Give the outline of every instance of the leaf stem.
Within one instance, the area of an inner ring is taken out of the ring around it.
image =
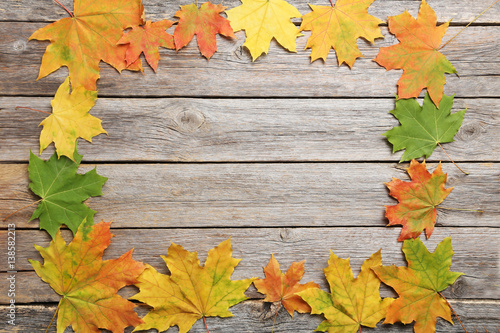
[[[493,6],[500,1],[500,0],[497,0],[493,3],[487,8],[477,16],[469,23],[456,34],[450,39],[440,47],[437,49],[439,50],[443,48],[456,37],[465,29],[468,27],[483,14]]]
[[[334,5],[332,1],[333,0],[330,0],[331,6],[334,7]]]
[[[60,306],[61,302],[59,302],[55,312],[53,316],[51,321],[50,322],[45,332],[46,333],[47,333],[53,322],[56,317],[57,314]]]
[[[451,305],[443,295],[439,292],[438,293],[445,301],[450,308],[453,313],[458,320],[465,332],[466,333],[468,333],[466,329],[460,319],[457,314],[454,310]]]
[[[50,112],[34,109],[27,107],[16,106],[16,109],[25,109],[38,112],[49,114],[51,114]]]
[[[19,209],[11,213],[4,218],[3,221],[6,221],[9,217],[22,210],[29,207],[34,205],[38,203],[44,199],[40,199],[40,200],[34,202]]]
[[[209,331],[205,316],[203,316],[203,320],[207,331],[207,333],[209,333]]]
[[[281,305],[281,300],[278,305],[274,319],[272,328],[272,332],[271,333],[275,332],[274,331],[275,324],[279,310]]]
[[[444,149],[440,143],[438,141],[437,143],[441,148],[446,155],[453,164],[463,173],[467,175],[469,175],[469,173],[462,170],[452,159]],[[500,0],[497,0],[499,1],[500,1]]]
[[[57,0],[52,0],[55,2],[68,12],[68,14],[72,17],[74,17],[73,13],[72,13],[62,4]]]
[[[438,206],[435,208],[440,209],[449,210],[464,211],[471,212],[484,213],[484,211],[482,210],[468,209],[458,208],[446,207]]]

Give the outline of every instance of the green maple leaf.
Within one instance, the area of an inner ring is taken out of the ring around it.
[[[85,218],[89,224],[93,224],[93,217],[96,212],[91,209],[82,202],[92,196],[98,196],[102,195],[102,187],[108,179],[97,174],[95,168],[85,174],[76,174],[77,170],[82,158],[75,149],[74,156],[75,162],[65,156],[58,159],[55,152],[47,162],[30,153],[29,167],[28,168],[30,181],[29,188],[42,199],[36,209],[31,216],[30,221],[36,218],[40,219],[40,229],[45,229],[53,238],[61,225],[64,224],[70,228],[75,234],[79,226]]]
[[[371,267],[381,281],[395,289],[399,296],[389,307],[386,316],[385,323],[393,324],[398,321],[406,324],[416,321],[414,328],[416,333],[430,333],[435,332],[436,318],[440,317],[452,323],[450,307],[446,299],[442,297],[441,292],[454,282],[462,273],[449,271],[451,266],[451,259],[454,254],[451,243],[451,238],[447,236],[437,247],[434,253],[430,253],[420,239],[408,239],[404,241],[403,250],[409,267],[383,266]]]
[[[443,95],[438,110],[426,92],[422,108],[415,99],[401,99],[396,101],[396,108],[390,112],[398,119],[401,125],[390,130],[383,134],[393,146],[393,153],[406,148],[406,150],[401,158],[400,162],[406,161],[424,156],[429,157],[439,143],[454,142],[453,138],[462,124],[463,119],[466,109],[452,114],[450,111],[453,104],[454,95],[450,96]]]

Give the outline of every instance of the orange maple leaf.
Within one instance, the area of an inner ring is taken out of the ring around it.
[[[179,17],[179,22],[174,32],[174,37],[176,49],[179,50],[188,44],[196,33],[197,36],[197,43],[202,55],[209,59],[214,54],[217,49],[216,40],[216,34],[221,34],[227,37],[235,37],[233,30],[228,20],[219,15],[227,8],[221,5],[212,5],[210,1],[202,4],[200,8],[193,4],[181,6],[181,10],[176,12],[175,17]]]
[[[123,35],[117,44],[128,44],[128,48],[126,52],[126,61],[128,65],[138,61],[140,54],[144,53],[147,62],[153,69],[156,73],[160,57],[159,52],[159,46],[171,49],[175,49],[174,39],[172,35],[168,34],[165,30],[171,27],[174,22],[169,20],[164,20],[156,22],[147,21],[144,26],[133,26],[131,31],[123,34]]]
[[[304,261],[300,262],[293,262],[292,264],[285,274],[282,273],[278,262],[273,254],[268,264],[264,269],[266,279],[259,279],[254,281],[255,286],[259,292],[266,295],[265,302],[275,302],[280,301],[283,306],[292,317],[295,311],[302,313],[309,313],[311,310],[310,306],[299,296],[295,293],[311,288],[321,288],[318,284],[311,282],[304,284],[299,283],[304,273]]]
[[[74,11],[71,17],[62,19],[46,26],[34,32],[28,39],[47,40],[51,42],[43,56],[38,79],[42,78],[63,66],[68,66],[72,88],[82,86],[89,90],[96,90],[96,82],[99,77],[99,62],[102,60],[120,71],[124,69],[137,70],[142,70],[140,63],[127,64],[125,60],[126,45],[117,45],[124,29],[130,26],[143,24],[144,9],[140,0],[109,0],[105,1],[83,0],[74,0]]]
[[[411,238],[417,238],[424,229],[428,239],[433,231],[437,213],[436,208],[449,194],[453,188],[444,189],[445,183],[447,179],[447,175],[442,172],[441,164],[435,169],[432,175],[427,171],[425,161],[420,164],[416,160],[412,160],[407,171],[411,178],[411,182],[405,182],[395,178],[390,182],[386,184],[390,191],[390,195],[397,199],[399,203],[393,206],[386,206],[386,216],[389,220],[389,225],[403,225],[402,231],[398,239],[400,241]]]
[[[115,293],[122,287],[136,283],[138,276],[144,271],[144,265],[132,259],[132,249],[117,259],[102,261],[103,251],[109,246],[112,235],[109,230],[111,224],[102,222],[92,226],[84,220],[80,225],[74,238],[68,246],[63,239],[59,230],[47,248],[34,245],[44,259],[44,264],[34,260],[29,260],[38,275],[59,294],[63,296],[58,306],[57,332],[63,332],[71,324],[75,332],[100,333],[102,328],[115,332],[123,332],[125,327],[140,325],[142,321],[133,310],[135,305]]]
[[[357,46],[357,39],[362,37],[374,44],[375,38],[383,38],[379,26],[383,21],[371,15],[369,15],[367,9],[374,0],[338,0],[334,6],[323,6],[309,5],[313,11],[302,17],[301,31],[307,30],[311,30],[312,34],[309,38],[307,42],[306,48],[311,48],[311,62],[321,58],[325,61],[331,48],[335,48],[339,66],[344,62],[351,68],[357,58],[363,56]]]
[[[387,69],[403,69],[403,74],[397,83],[399,98],[405,99],[419,96],[422,89],[426,88],[434,104],[438,107],[443,94],[444,85],[446,81],[444,73],[457,73],[456,69],[438,50],[449,23],[436,26],[437,20],[436,14],[427,2],[423,0],[416,20],[406,11],[402,14],[388,18],[389,29],[391,33],[395,34],[400,43],[389,47],[382,47],[374,61]]]

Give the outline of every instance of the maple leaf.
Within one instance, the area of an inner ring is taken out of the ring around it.
[[[275,302],[279,301],[291,316],[293,316],[295,310],[300,313],[309,313],[311,310],[310,306],[298,296],[294,294],[310,288],[321,288],[318,284],[311,282],[304,284],[299,283],[304,273],[304,261],[300,262],[294,262],[284,275],[281,271],[278,263],[273,254],[268,264],[264,269],[266,279],[258,279],[253,282],[259,292],[266,295],[265,302]]]
[[[103,222],[93,225],[82,222],[73,240],[67,245],[58,230],[49,247],[34,246],[44,259],[44,265],[35,260],[29,260],[39,277],[53,288],[55,292],[62,296],[58,306],[57,332],[62,333],[70,324],[75,332],[101,333],[100,328],[109,330],[113,332],[123,332],[125,327],[139,325],[142,321],[132,309],[136,306],[115,293],[126,285],[134,284],[144,268],[143,264],[132,259],[132,249],[117,259],[102,261],[103,251],[109,246],[112,235],[109,230],[110,223]]]
[[[434,253],[430,253],[419,238],[406,240],[403,244],[403,251],[409,267],[383,266],[372,267],[372,269],[383,282],[395,289],[399,296],[388,308],[385,323],[393,324],[398,321],[407,324],[416,321],[414,328],[416,333],[435,333],[436,318],[440,317],[452,323],[449,304],[439,293],[455,282],[455,280],[464,273],[450,272],[452,252],[451,237],[447,237],[437,247]]]
[[[105,1],[83,0],[75,0],[73,16],[68,18],[64,18],[46,26],[34,32],[28,39],[47,40],[51,42],[43,56],[38,79],[42,78],[63,66],[68,66],[72,86],[76,88],[82,86],[89,90],[96,90],[96,82],[99,77],[99,62],[102,60],[120,71],[126,68],[132,70],[141,70],[142,66],[138,62],[128,65],[125,60],[125,53],[128,47],[124,45],[117,45],[123,30],[129,26],[143,24],[144,11],[141,0],[109,0]]]
[[[226,12],[229,20],[234,31],[245,30],[247,38],[243,46],[247,47],[251,54],[254,62],[260,55],[268,52],[271,40],[275,38],[278,43],[291,52],[296,52],[296,38],[301,35],[298,28],[289,19],[301,17],[300,12],[290,4],[283,0],[241,0],[243,4]]]
[[[390,130],[383,134],[393,146],[393,153],[402,149],[406,149],[401,158],[400,162],[405,161],[424,156],[430,157],[438,144],[442,143],[453,142],[455,135],[461,126],[466,110],[464,110],[451,114],[451,108],[453,104],[454,95],[450,96],[443,95],[439,105],[439,110],[432,102],[426,92],[422,108],[415,99],[411,99],[397,100],[395,109],[389,112],[399,120],[401,125]]]
[[[437,213],[436,207],[446,198],[453,188],[445,189],[445,183],[447,179],[447,175],[442,173],[441,162],[431,175],[427,170],[425,161],[420,164],[417,160],[412,160],[407,171],[411,178],[411,182],[405,182],[395,178],[390,182],[386,184],[390,191],[390,195],[399,201],[398,205],[390,206],[386,206],[386,216],[389,220],[389,226],[394,225],[404,225],[398,240],[399,242],[409,238],[416,238],[425,230],[428,239],[433,231]]]
[[[383,21],[373,16],[369,15],[367,9],[374,0],[338,0],[334,6],[323,6],[309,5],[313,11],[302,17],[301,31],[308,30],[313,31],[307,42],[306,48],[311,48],[311,62],[321,58],[325,61],[331,48],[335,48],[339,66],[344,62],[351,68],[357,58],[363,56],[357,46],[357,39],[362,37],[374,44],[375,38],[383,38],[379,26]]]
[[[53,238],[62,223],[66,225],[76,234],[79,226],[84,218],[93,225],[93,217],[96,212],[92,210],[82,202],[92,196],[98,196],[102,195],[102,187],[108,179],[97,174],[95,168],[83,175],[76,173],[82,158],[75,150],[74,155],[75,162],[64,156],[58,159],[55,152],[48,161],[44,161],[30,152],[29,166],[28,168],[30,181],[29,188],[42,199],[36,209],[31,216],[30,221],[36,218],[40,219],[40,228],[46,230]]]
[[[43,126],[40,136],[40,153],[52,142],[54,142],[58,157],[65,156],[73,160],[73,155],[76,148],[76,142],[79,136],[92,143],[92,137],[104,133],[108,133],[101,127],[101,120],[89,114],[89,110],[94,106],[97,99],[97,91],[90,91],[81,86],[75,89],[70,93],[69,76],[61,85],[58,89],[54,98],[51,102],[53,110],[52,114],[41,122],[39,126]]]
[[[227,37],[235,37],[233,30],[228,20],[219,15],[227,8],[221,5],[214,5],[209,1],[202,4],[199,10],[196,4],[192,4],[181,6],[181,10],[176,12],[175,17],[179,17],[179,22],[174,32],[175,45],[177,50],[179,50],[188,44],[196,33],[198,46],[203,56],[209,59],[214,54],[217,49],[216,40],[216,35],[221,34]]]
[[[324,272],[330,286],[331,294],[325,292],[320,289],[308,289],[298,293],[312,308],[312,314],[324,314],[326,320],[319,325],[316,331],[354,333],[359,330],[361,326],[375,327],[378,322],[384,318],[388,307],[395,300],[391,298],[381,299],[379,293],[380,281],[371,270],[372,267],[381,265],[382,261],[380,249],[362,264],[360,275],[354,279],[348,259],[340,259],[332,251],[327,267]]]
[[[201,266],[196,253],[187,251],[181,246],[172,243],[168,250],[168,255],[162,257],[171,273],[170,277],[159,273],[149,265],[138,279],[139,293],[132,297],[155,308],[143,318],[144,323],[139,326],[134,330],[146,330],[152,328],[163,331],[174,325],[179,326],[179,333],[186,333],[198,319],[213,316],[228,317],[232,316],[228,308],[246,299],[244,293],[254,279],[233,280],[229,279],[240,260],[232,258],[230,238],[209,251],[205,266]]]
[[[406,11],[402,14],[388,18],[389,31],[394,34],[401,43],[388,47],[382,47],[374,60],[388,70],[393,69],[403,69],[403,74],[397,83],[399,98],[405,98],[418,97],[422,89],[426,87],[433,102],[438,106],[442,98],[444,85],[446,81],[444,73],[457,73],[456,69],[438,50],[449,23],[436,26],[437,20],[435,11],[423,0],[416,20]]]
[[[160,20],[162,21],[155,22],[147,21],[144,26],[131,26],[132,30],[124,34],[118,42],[118,44],[124,44],[128,45],[125,58],[128,65],[140,61],[139,57],[141,53],[144,53],[147,62],[153,69],[156,73],[160,57],[159,52],[159,46],[166,48],[175,49],[174,39],[172,35],[168,34],[165,30],[171,27],[174,22],[169,20]]]

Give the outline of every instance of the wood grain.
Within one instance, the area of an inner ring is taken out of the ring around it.
[[[127,164],[97,165],[97,173],[110,179],[103,188],[104,196],[91,198],[88,203],[97,212],[95,220],[116,221],[116,227],[125,228],[166,228],[217,227],[325,226],[383,226],[387,224],[384,214],[384,206],[398,203],[389,196],[385,184],[394,177],[404,180],[409,180],[405,170],[408,164],[363,163],[313,164],[304,163],[294,164],[274,163],[270,164]],[[455,208],[480,209],[485,213],[439,210],[437,222],[439,226],[487,226],[498,227],[500,201],[499,190],[499,163],[459,164],[471,174],[465,175],[452,165],[447,163],[442,166],[448,176],[447,187],[456,187],[441,206]],[[5,192],[0,202],[0,217],[4,216],[38,199],[28,189],[27,165],[3,164],[0,176],[0,187]],[[18,228],[38,228],[38,221],[27,223],[34,207],[30,207],[9,218],[9,223],[15,223]],[[94,166],[86,165],[80,172],[89,170]],[[430,163],[428,169],[432,170],[438,165]]]
[[[261,301],[249,300],[230,308],[235,317],[227,318],[211,317],[206,319],[210,332],[233,332],[237,333],[260,332],[271,332],[276,307]],[[475,328],[482,330],[486,329],[490,332],[496,332],[499,326],[498,321],[500,314],[500,301],[450,301],[454,309],[459,315],[462,321],[470,332],[474,332]],[[40,332],[46,329],[56,309],[56,305],[36,305],[32,306],[17,306],[17,318],[21,318],[14,327],[9,328],[9,332]],[[301,333],[312,332],[322,320],[321,316],[313,316],[305,314],[295,314],[293,319],[281,308],[273,332],[282,333],[294,332]],[[383,325],[379,323],[376,329],[370,329],[369,332],[384,332],[388,333],[405,332],[413,332],[413,325],[404,325],[397,323],[393,325]],[[454,317],[454,326],[438,317],[436,327],[436,333],[460,333],[464,331]],[[197,321],[190,332],[197,333],[206,331],[203,321]],[[136,310],[142,318],[148,311],[141,307]],[[0,309],[4,314],[7,308],[0,305]],[[176,328],[172,328],[166,332],[177,332]],[[156,333],[155,329],[141,332]],[[55,325],[48,332],[56,332]],[[130,333],[133,328],[129,328],[124,331]],[[67,329],[66,333],[72,332],[71,328]],[[363,327],[363,331],[369,330]]]
[[[79,150],[84,156],[84,161],[94,162],[111,161],[144,162],[203,162],[330,161],[399,161],[402,151],[392,155],[392,147],[381,134],[400,123],[387,112],[395,107],[394,99],[228,99],[152,98],[144,99],[100,98],[91,113],[103,120],[103,125],[109,135],[101,135],[93,139],[93,145],[80,139]],[[455,137],[455,142],[442,145],[455,161],[500,161],[500,133],[500,113],[492,112],[500,103],[499,99],[471,99],[455,98],[453,112],[468,109],[461,128]],[[40,129],[36,127],[45,118],[45,114],[14,108],[19,105],[51,112],[50,98],[0,97],[0,147],[0,161],[13,162],[28,161],[29,151],[38,152]],[[449,160],[439,146],[429,160]],[[53,145],[42,156],[47,159],[54,151]]]
[[[402,243],[396,241],[399,232],[396,228],[338,227],[308,228],[228,228],[206,229],[191,228],[185,229],[144,229],[138,225],[139,229],[115,229],[111,232],[116,236],[105,253],[104,259],[116,258],[134,247],[134,259],[150,264],[166,275],[168,269],[159,255],[166,255],[170,242],[181,245],[189,251],[197,251],[201,262],[205,261],[208,251],[230,236],[233,249],[233,257],[242,259],[231,278],[242,279],[254,276],[263,277],[262,269],[268,262],[271,254],[275,255],[282,268],[286,269],[292,262],[306,260],[304,281],[316,281],[326,290],[327,286],[322,269],[326,267],[330,250],[343,259],[350,257],[353,272],[357,275],[363,262],[373,253],[382,248],[383,265],[407,266],[401,248]],[[500,228],[471,227],[456,228],[438,227],[425,243],[429,250],[433,252],[438,243],[446,237],[451,237],[454,253],[451,270],[463,272],[465,275],[446,291],[446,297],[455,298],[468,298],[500,299],[500,246],[497,241],[500,236]],[[49,246],[50,236],[45,232],[34,230],[17,230],[16,235],[16,270],[21,271],[33,270],[27,259],[43,261],[33,244],[45,247]],[[40,301],[46,296],[48,302],[55,299],[48,288],[43,288],[36,292],[23,292],[38,288],[41,284],[30,279],[27,287],[19,286],[27,302]],[[71,238],[71,232],[65,229],[63,236],[68,242]],[[389,288],[384,288],[384,296],[394,296]],[[5,231],[0,231],[0,240],[6,239]]]
[[[243,50],[244,33],[237,33],[237,39],[218,38],[218,52],[208,61],[201,56],[194,41],[179,52],[163,49],[159,52],[162,56],[156,76],[148,67],[143,74],[124,70],[121,75],[107,64],[101,63],[101,78],[98,82],[99,96],[147,97],[176,96],[203,97],[292,97],[384,97],[393,98],[396,92],[396,83],[403,72],[399,70],[387,71],[371,60],[378,54],[378,47],[394,45],[398,41],[383,28],[384,39],[378,40],[373,46],[363,40],[357,41],[365,58],[358,59],[351,71],[346,65],[339,67],[333,52],[325,64],[320,61],[310,63],[309,50],[291,54],[272,41],[269,54],[252,63],[248,50]],[[500,91],[497,78],[500,72],[500,65],[498,57],[500,26],[468,27],[460,36],[441,51],[454,65],[460,76],[447,75],[446,95],[454,94],[458,97],[499,97]],[[27,41],[28,37],[37,29],[45,25],[40,23],[0,23],[0,54],[2,74],[0,78],[0,95],[52,96],[67,75],[67,69],[63,68],[36,82],[43,53],[48,43],[44,41]],[[304,49],[309,32],[305,32],[303,37],[297,39],[297,50]],[[459,31],[461,27],[450,27],[443,40],[448,39]]]
[[[18,0],[14,1],[3,1],[0,5],[0,21],[54,21],[69,16],[65,11],[50,0]],[[451,19],[453,23],[458,24],[468,23],[491,4],[492,0],[477,0],[473,2],[454,0],[428,0],[429,5],[435,10],[439,22],[445,22]],[[383,20],[388,16],[396,15],[406,10],[416,17],[421,2],[417,0],[378,0],[369,7],[369,13]],[[173,16],[180,6],[193,3],[189,0],[172,1],[154,0],[143,0],[147,20],[175,19]],[[494,6],[475,22],[480,23],[499,23],[500,9]],[[311,10],[307,4],[320,5],[328,5],[324,1],[314,0],[306,2],[295,0],[287,1],[294,6],[304,15]],[[229,9],[241,5],[240,0],[227,0],[222,3]],[[72,1],[62,1],[68,8],[72,9]],[[300,20],[293,20],[299,23]]]

